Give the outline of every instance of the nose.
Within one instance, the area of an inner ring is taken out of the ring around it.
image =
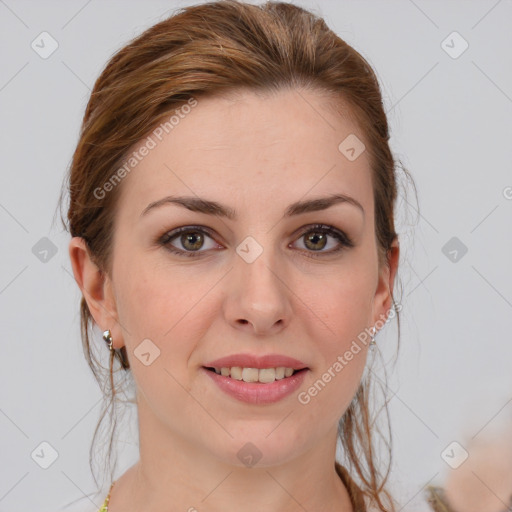
[[[235,259],[234,267],[229,274],[229,288],[225,304],[225,314],[228,322],[234,327],[256,335],[270,335],[278,333],[289,324],[292,310],[290,302],[291,291],[286,284],[286,280],[283,271],[276,264],[275,260],[266,255],[271,251],[265,251],[253,262],[249,263],[237,255]]]

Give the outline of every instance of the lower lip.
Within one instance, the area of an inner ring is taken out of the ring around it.
[[[254,404],[264,404],[275,403],[296,391],[302,384],[308,370],[304,369],[295,373],[291,376],[280,380],[276,380],[272,383],[248,383],[218,374],[214,371],[207,370],[204,366],[202,369],[219,387],[224,392],[242,402]]]

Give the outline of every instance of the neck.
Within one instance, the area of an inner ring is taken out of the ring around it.
[[[337,424],[319,446],[313,446],[288,460],[263,464],[265,457],[252,467],[247,467],[221,460],[202,446],[188,440],[149,415],[145,405],[139,404],[140,460],[116,481],[110,500],[110,510],[129,512],[133,510],[153,511],[174,509],[187,511],[206,510],[213,512],[233,512],[241,510],[248,512],[274,511],[278,512],[294,512],[308,510],[321,510],[327,512],[354,512],[346,484],[347,480],[336,471],[334,458],[337,438]],[[245,444],[230,440],[236,446]]]

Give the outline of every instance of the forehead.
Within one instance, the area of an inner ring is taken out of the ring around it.
[[[220,96],[198,97],[196,105],[179,113],[174,119],[174,124],[156,128],[134,148],[140,159],[123,180],[119,208],[137,215],[151,202],[169,194],[197,195],[204,198],[238,201],[237,209],[247,206],[260,209],[284,202],[288,204],[308,195],[323,195],[337,192],[352,195],[370,208],[372,194],[369,160],[365,150],[354,160],[350,160],[340,148],[340,143],[355,136],[364,143],[364,135],[351,115],[348,106],[321,92],[298,90],[284,90],[276,93],[261,94],[250,91],[238,91]],[[145,145],[152,148],[140,158],[141,148]]]

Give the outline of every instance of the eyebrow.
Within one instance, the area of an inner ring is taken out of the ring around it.
[[[214,201],[192,196],[168,196],[151,203],[142,211],[140,217],[142,217],[152,210],[158,207],[169,204],[176,204],[186,208],[191,211],[222,217],[232,220],[237,220],[237,214],[235,210],[231,208]],[[331,194],[333,195],[308,200],[295,202],[288,206],[283,217],[290,217],[306,213],[324,210],[341,203],[347,203],[359,208],[364,217],[365,211],[361,203],[352,197],[344,194]]]

